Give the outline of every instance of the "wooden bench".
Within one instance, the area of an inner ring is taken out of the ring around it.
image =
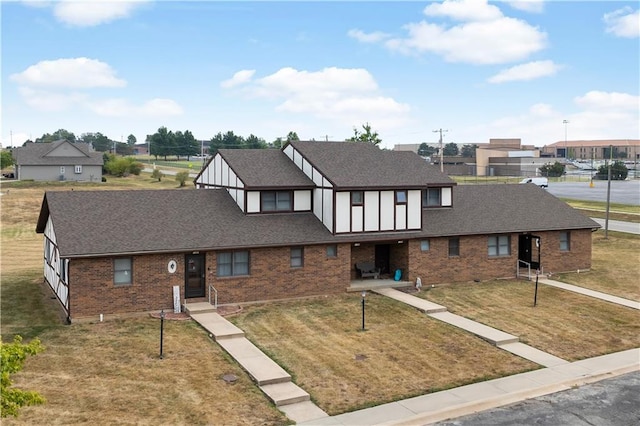
[[[357,270],[361,278],[367,278],[371,277],[375,279],[379,279],[380,269],[376,269],[374,262],[359,262],[355,264],[356,271]]]

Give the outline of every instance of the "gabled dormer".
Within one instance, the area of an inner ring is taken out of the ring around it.
[[[212,189],[221,188],[225,189],[235,201],[245,214],[300,212],[308,212],[312,210],[312,192],[315,187],[312,181],[285,156],[282,151],[273,149],[220,149],[195,179],[195,183],[198,188]]]
[[[392,151],[381,150],[373,144],[352,142],[311,142],[293,141],[284,146],[283,151],[291,160],[315,185],[313,193],[313,212],[333,234],[411,231],[422,229],[422,208],[451,207],[453,181],[412,152]]]

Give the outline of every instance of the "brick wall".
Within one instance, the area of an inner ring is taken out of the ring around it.
[[[71,318],[98,317],[101,313],[105,315],[158,310],[173,310],[173,286],[179,286],[182,300],[184,298],[185,254],[172,254],[133,256],[132,285],[114,285],[113,280],[114,263],[113,258],[72,259],[69,266]],[[338,245],[337,257],[326,257],[326,245],[304,247],[304,268],[290,268],[290,248],[269,248],[250,250],[250,276],[221,278],[216,276],[216,261],[215,252],[206,253],[205,269],[206,283],[214,286],[218,293],[218,304],[282,299],[344,292],[350,281],[350,244]],[[167,264],[172,259],[177,261],[178,267],[174,274],[168,273]],[[188,299],[194,301],[205,301],[209,298]]]

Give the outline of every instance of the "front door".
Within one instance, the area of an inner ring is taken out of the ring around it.
[[[388,274],[390,271],[390,267],[389,263],[390,257],[390,248],[389,244],[375,244],[375,265],[377,269],[379,269],[382,274]]]
[[[523,234],[519,236],[519,253],[518,260],[529,263],[532,269],[536,269],[540,268],[540,237],[530,234]]]
[[[205,258],[203,254],[187,254],[185,257],[186,272],[185,270],[185,298],[205,297]]]

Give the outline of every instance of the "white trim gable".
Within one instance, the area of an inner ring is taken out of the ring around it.
[[[43,243],[44,245],[43,249],[44,256],[43,260],[44,266],[44,276],[48,284],[59,300],[68,314],[70,309],[69,302],[69,283],[68,279],[69,275],[69,259],[60,259],[59,251],[51,217],[49,217],[45,226]]]

